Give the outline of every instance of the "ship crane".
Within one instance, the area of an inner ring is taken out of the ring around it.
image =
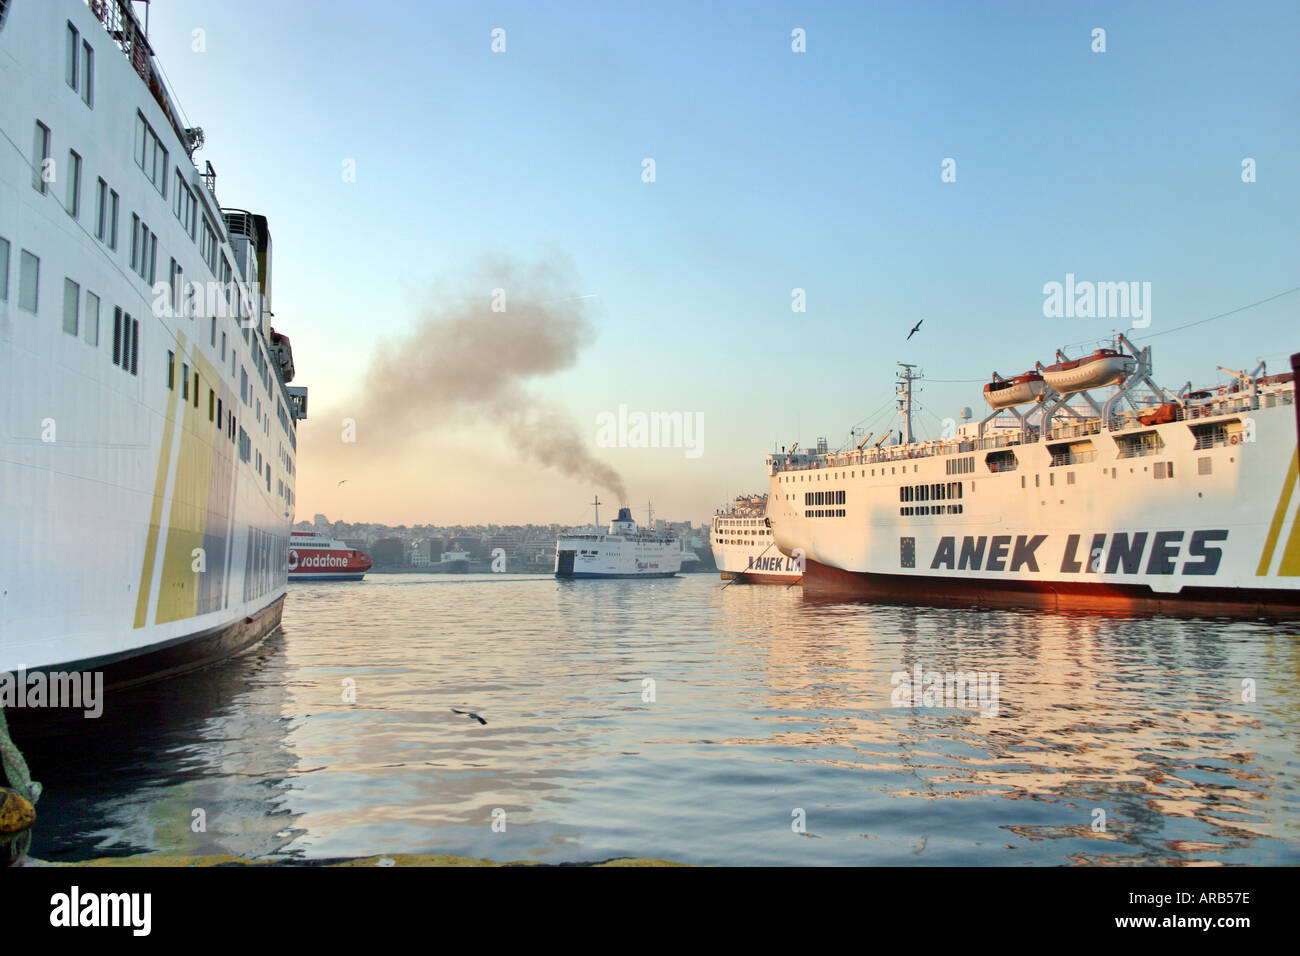
[[[1261,361],[1251,373],[1247,374],[1244,370],[1236,371],[1217,365],[1218,370],[1230,376],[1239,383],[1239,388],[1250,393],[1252,405],[1257,401],[1257,377],[1266,370],[1265,363]]]

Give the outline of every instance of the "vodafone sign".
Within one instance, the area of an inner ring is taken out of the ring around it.
[[[301,557],[295,549],[290,549],[289,553],[288,566],[288,571],[311,570],[345,569],[350,566],[349,557],[331,552],[309,552]]]

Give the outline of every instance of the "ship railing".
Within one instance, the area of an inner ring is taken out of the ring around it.
[[[1052,455],[1051,460],[1051,467],[1066,465],[1071,465],[1088,463],[1096,461],[1098,453],[1094,450],[1092,451],[1074,452],[1065,452]]]
[[[804,462],[794,463],[776,458],[770,460],[773,473],[816,470],[820,468],[886,464],[944,455],[986,451],[1037,443],[1044,439],[1035,428],[1026,428],[1023,440],[1018,429],[1012,433],[986,437],[890,446],[884,448],[817,455]],[[1260,393],[1254,402],[1247,391],[1197,404],[1175,404],[1173,421],[1190,421],[1250,411],[1260,408],[1295,404],[1295,391],[1291,388]],[[1081,421],[1062,423],[1052,428],[1046,437],[1047,442],[1101,434],[1104,426],[1098,417]],[[1105,430],[1113,434],[1154,427],[1143,425],[1136,412],[1129,411],[1113,418]],[[1157,453],[1153,449],[1119,455],[1129,457]],[[1091,459],[1076,455],[1076,461],[1094,461],[1096,452]]]
[[[1117,448],[1116,459],[1127,459],[1150,456],[1160,454],[1164,449],[1153,444],[1143,443],[1127,443]]]

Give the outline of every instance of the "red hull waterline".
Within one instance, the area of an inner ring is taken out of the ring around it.
[[[1157,614],[1254,618],[1300,618],[1300,591],[1202,587],[1184,588],[1176,594],[1160,594],[1143,585],[1114,585],[1091,582],[1054,582],[1023,580],[997,581],[852,572],[807,560],[802,583],[804,595],[811,597],[872,599],[883,603],[951,607],[978,606],[1121,614]]]
[[[767,574],[750,572],[733,572],[734,577],[741,583],[763,584],[796,586],[800,584],[800,577],[796,576]]]

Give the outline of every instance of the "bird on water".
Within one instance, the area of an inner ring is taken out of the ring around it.
[[[458,714],[465,715],[477,721],[482,725],[486,725],[487,721],[478,714],[473,712],[451,708],[452,712]]]

